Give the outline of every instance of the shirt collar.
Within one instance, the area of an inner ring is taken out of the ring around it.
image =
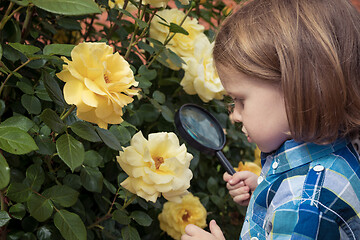
[[[274,152],[270,153],[262,153],[261,158],[263,167],[265,163],[269,164],[268,161],[271,161],[270,166],[268,173],[269,175],[281,173],[300,166],[308,163],[312,161],[330,154],[347,145],[348,141],[344,139],[339,139],[332,144],[322,145],[315,144],[313,143],[297,142],[293,140],[289,140],[283,143],[279,149]]]

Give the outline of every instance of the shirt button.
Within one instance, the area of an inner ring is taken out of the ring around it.
[[[258,185],[264,180],[262,176],[259,176],[257,180]]]
[[[258,238],[257,237],[253,237],[249,240],[258,240]]]
[[[278,162],[273,162],[272,167],[273,169],[277,169],[277,168],[279,164]]]
[[[314,166],[313,170],[317,172],[320,172],[324,170],[325,169],[324,166],[320,165],[315,165],[317,166]]]

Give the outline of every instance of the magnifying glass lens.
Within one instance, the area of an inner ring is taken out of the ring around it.
[[[223,142],[223,131],[218,124],[211,121],[211,118],[198,108],[184,107],[181,111],[180,118],[184,128],[187,132],[193,138],[198,142],[207,147],[213,149],[218,149],[222,147],[224,143]]]

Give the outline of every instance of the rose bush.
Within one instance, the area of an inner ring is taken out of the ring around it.
[[[234,167],[241,161],[254,161],[254,146],[247,143],[240,127],[230,121],[228,114],[229,97],[225,96],[212,62],[211,46],[217,27],[237,2],[210,1],[138,0],[134,1],[100,0],[13,0],[0,2],[0,239],[78,239],[177,239],[187,222],[196,223],[203,228],[210,219],[214,219],[221,225],[227,239],[238,238],[245,210],[237,207],[227,193],[222,177],[224,171],[215,157],[201,153],[178,137],[174,121],[175,112],[185,103],[195,103],[210,111],[220,122],[226,134],[226,144],[223,151]],[[179,216],[181,229],[172,224],[173,216]],[[175,237],[170,229],[178,232]]]

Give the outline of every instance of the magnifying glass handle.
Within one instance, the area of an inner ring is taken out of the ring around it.
[[[216,151],[216,155],[220,161],[221,164],[230,175],[232,175],[236,172],[232,165],[230,163],[225,156],[222,151]]]

